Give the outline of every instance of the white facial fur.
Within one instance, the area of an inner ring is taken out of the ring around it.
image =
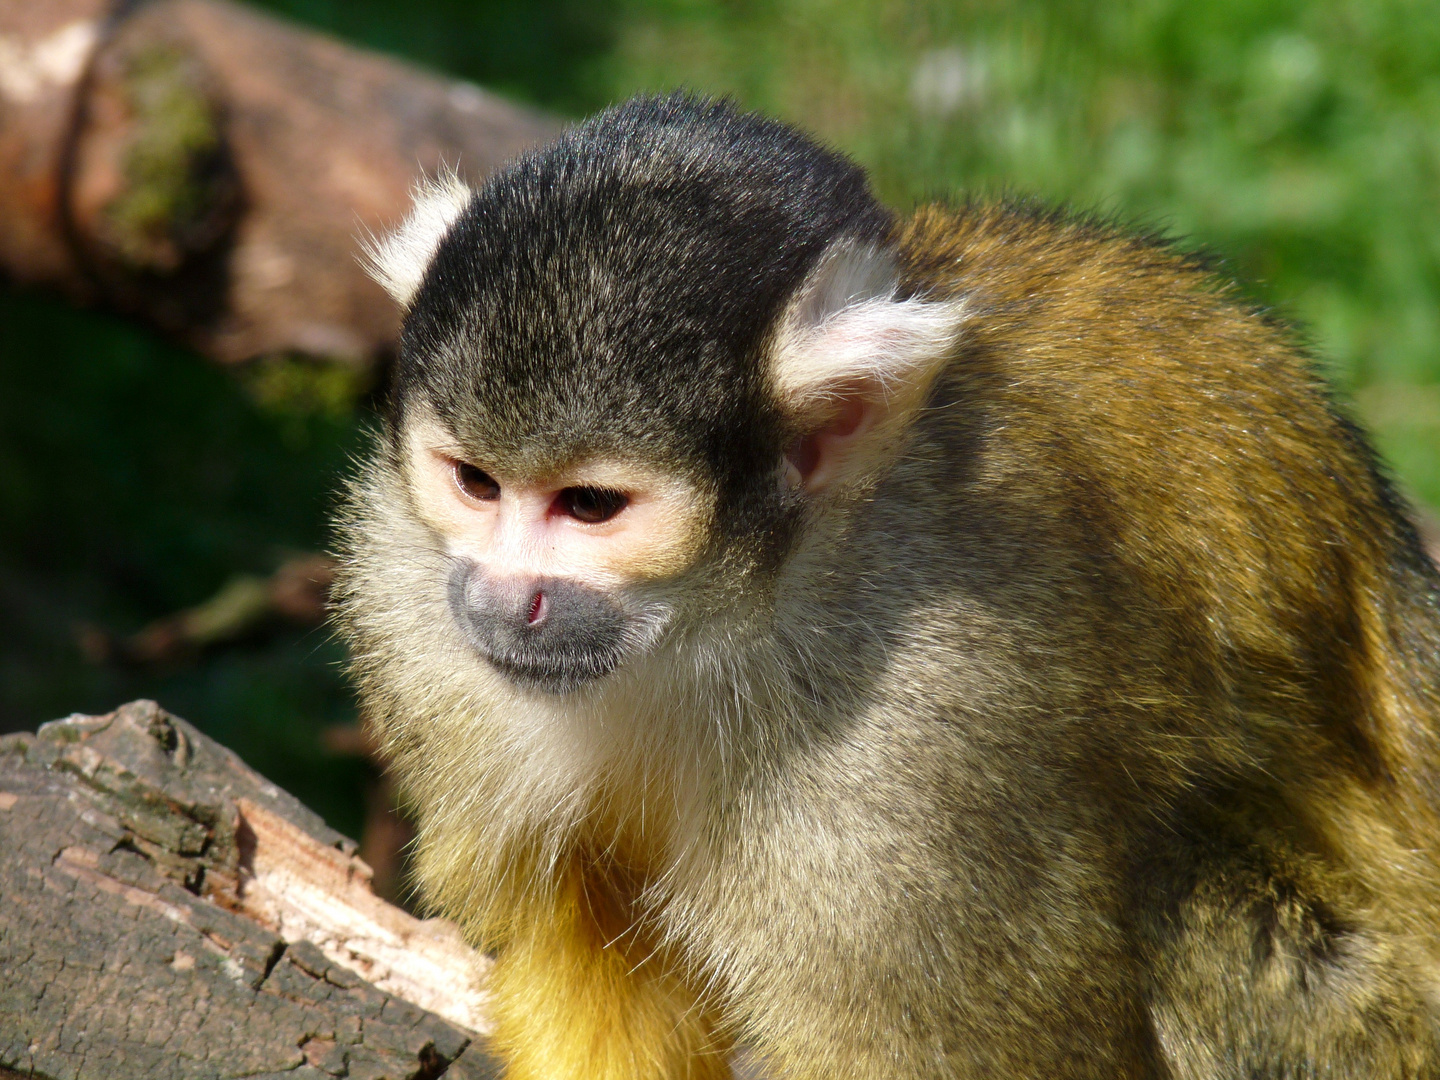
[[[731,758],[756,740],[746,732],[751,713],[780,688],[781,680],[752,669],[753,634],[736,631],[748,613],[733,611],[637,657],[599,684],[562,696],[516,687],[467,645],[447,600],[446,581],[456,555],[486,557],[486,537],[496,531],[465,504],[436,449],[454,452],[453,440],[434,422],[411,430],[401,469],[376,468],[354,492],[349,528],[366,539],[351,559],[345,588],[368,599],[347,609],[357,672],[376,706],[377,731],[406,784],[423,783],[433,797],[425,803],[419,856],[423,875],[452,903],[448,890],[465,882],[475,925],[484,924],[491,903],[513,884],[508,869],[519,856],[555,860],[598,813],[648,837],[650,822],[661,824],[665,844],[691,849],[698,805]],[[684,526],[666,533],[664,523],[651,521],[604,536],[577,535],[520,555],[523,566],[559,568],[560,557],[585,563],[590,580],[625,573],[631,545],[679,556],[686,546]],[[660,581],[651,588],[658,607],[677,599],[672,588]],[[616,473],[582,473],[584,479],[618,481]]]
[[[352,633],[362,645],[355,659],[374,701],[394,703],[394,718],[379,725],[403,776],[423,775],[430,793],[420,854],[423,876],[482,925],[491,901],[512,884],[507,871],[518,850],[556,859],[595,816],[645,833],[656,821],[674,853],[697,850],[698,811],[716,777],[735,772],[753,748],[785,736],[777,723],[802,711],[789,699],[806,685],[770,637],[774,623],[765,612],[735,605],[685,630],[591,688],[559,697],[516,688],[467,647],[445,600],[445,576],[454,558],[467,558],[495,573],[567,575],[599,589],[664,580],[692,563],[710,528],[711,502],[679,478],[617,462],[589,461],[550,477],[511,476],[505,462],[470,461],[500,482],[502,500],[477,504],[456,487],[453,462],[466,459],[456,439],[435,417],[417,414],[406,418],[400,473],[379,470],[357,499],[353,528],[367,539],[350,570],[351,588],[378,596],[351,614]],[[771,343],[772,383],[779,400],[808,426],[820,452],[799,483],[817,494],[833,481],[855,477],[879,459],[948,357],[964,317],[961,303],[895,299],[895,266],[884,252],[842,244],[826,256],[780,321]],[[463,208],[468,191],[425,195],[397,237],[376,246],[376,275],[401,303],[409,303],[447,226]],[[623,490],[632,500],[614,521],[591,527],[546,515],[553,492],[570,484]],[[789,588],[775,602],[800,611],[790,622],[807,623],[804,582],[787,573]],[[807,557],[798,578],[825,571]],[[462,885],[473,894],[466,900],[447,892]]]
[[[520,577],[560,576],[603,590],[674,574],[692,562],[708,529],[709,508],[692,486],[677,477],[628,463],[600,460],[584,461],[556,476],[539,479],[512,475],[502,463],[469,461],[499,482],[499,498],[489,502],[469,497],[456,482],[456,463],[467,460],[452,434],[438,420],[422,414],[407,423],[406,466],[419,516],[443,539],[447,555],[470,560],[494,575]],[[611,519],[590,525],[555,511],[556,496],[565,488],[587,486],[620,492],[628,498],[625,507]]]

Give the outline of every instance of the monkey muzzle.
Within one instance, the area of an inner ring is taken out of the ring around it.
[[[449,582],[449,605],[468,642],[495,668],[518,685],[557,694],[565,693],[610,674],[626,655],[628,617],[623,607],[605,593],[563,578],[493,579],[472,561],[457,562]]]

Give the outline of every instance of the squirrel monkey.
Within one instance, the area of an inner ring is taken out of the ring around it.
[[[1162,244],[1080,217],[991,202],[929,206],[902,222],[876,202],[859,167],[793,129],[710,99],[641,97],[596,116],[472,190],[450,177],[424,186],[406,223],[372,250],[374,274],[408,311],[382,435],[347,496],[339,609],[364,707],[418,820],[417,876],[426,901],[493,954],[494,1045],[512,1080],[646,1080],[727,1077],[738,1053],[762,1076],[800,1080],[1440,1077],[1440,593],[1404,508],[1286,328],[1246,307],[1202,266]]]

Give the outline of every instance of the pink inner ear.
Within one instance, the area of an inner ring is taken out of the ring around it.
[[[786,453],[786,459],[802,485],[813,490],[823,486],[833,478],[841,459],[867,425],[875,406],[863,389],[847,395],[834,404],[827,418],[819,428],[795,440]]]
[[[820,453],[816,434],[812,434],[795,439],[786,455],[786,460],[794,469],[802,482],[806,481],[814,472],[819,460]]]
[[[865,392],[862,390],[841,400],[833,418],[822,430],[822,434],[838,438],[852,436],[858,432],[867,415],[868,407]]]

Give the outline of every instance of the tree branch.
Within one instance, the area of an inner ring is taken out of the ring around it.
[[[557,121],[504,102],[472,85],[446,80],[221,0],[158,0],[137,4],[100,0],[0,0],[0,271],[18,281],[60,288],[76,299],[137,314],[218,361],[294,352],[368,365],[394,348],[399,312],[357,264],[357,236],[392,225],[403,215],[413,177],[448,163],[476,182],[515,153],[558,132]]]

